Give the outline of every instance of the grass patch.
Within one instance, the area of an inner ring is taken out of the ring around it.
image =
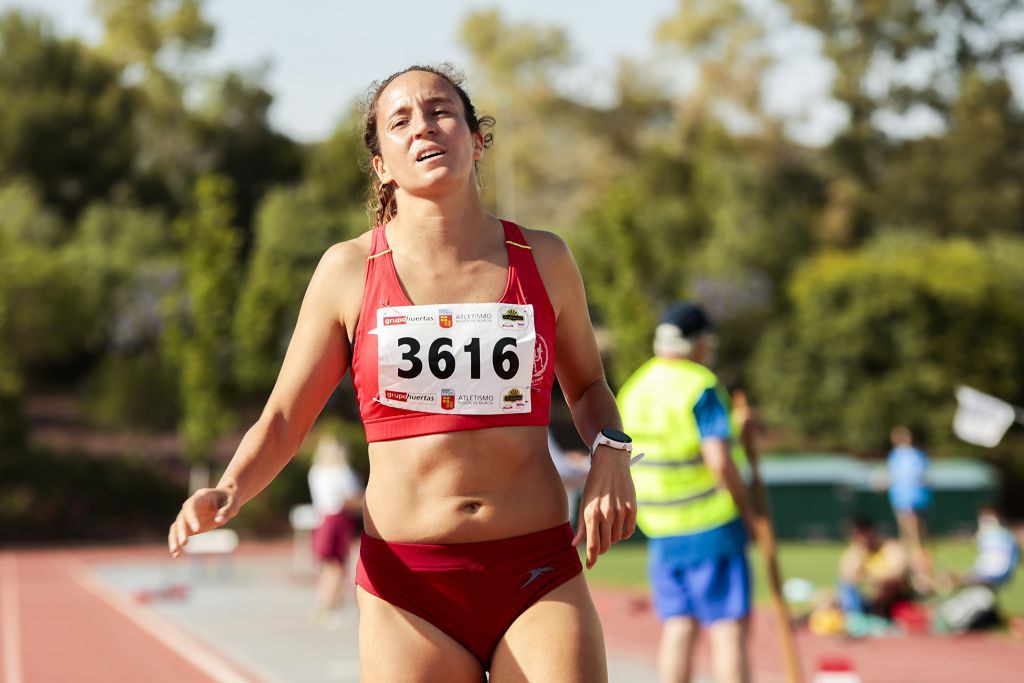
[[[779,559],[783,578],[802,577],[818,587],[831,587],[835,581],[839,558],[843,547],[840,543],[811,543],[781,542],[779,546]],[[596,566],[587,572],[588,580],[599,586],[618,587],[644,591],[648,589],[646,544],[642,542],[628,542],[617,545],[600,558]],[[973,540],[942,539],[930,546],[938,568],[965,574],[970,568],[976,553]],[[1000,591],[999,598],[1002,609],[1008,614],[1024,614],[1024,579],[1019,575]],[[749,554],[754,574],[755,601],[764,602],[770,599],[762,557],[757,546],[751,546]]]

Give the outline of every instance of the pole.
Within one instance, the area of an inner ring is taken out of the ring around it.
[[[803,673],[791,620],[782,592],[782,580],[777,555],[776,541],[773,528],[770,508],[760,471],[755,439],[756,425],[750,416],[751,411],[745,393],[737,391],[733,397],[733,409],[748,416],[744,421],[741,436],[741,442],[746,452],[751,474],[751,486],[755,516],[755,532],[757,543],[761,550],[764,560],[781,642],[782,652],[789,683],[803,683]]]

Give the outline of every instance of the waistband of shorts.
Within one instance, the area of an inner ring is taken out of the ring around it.
[[[466,560],[476,560],[486,563],[509,558],[517,558],[544,548],[570,547],[574,536],[571,525],[567,522],[558,526],[518,536],[486,541],[444,544],[399,543],[389,542],[363,533],[362,542],[363,550],[371,553],[384,551],[409,564],[427,564],[451,559]]]

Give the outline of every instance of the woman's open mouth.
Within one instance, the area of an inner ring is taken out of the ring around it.
[[[416,161],[419,162],[445,155],[445,150],[438,148],[432,147],[421,150],[416,157]]]

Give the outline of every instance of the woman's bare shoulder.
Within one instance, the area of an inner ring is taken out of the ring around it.
[[[320,268],[324,269],[332,278],[338,278],[348,282],[351,278],[365,276],[366,266],[366,260],[369,254],[372,237],[372,231],[368,231],[355,238],[337,243],[328,248],[321,259]]]
[[[534,258],[542,269],[546,266],[561,267],[566,265],[572,258],[570,249],[565,240],[558,235],[549,231],[527,228],[520,226],[524,237],[534,253]]]
[[[354,324],[358,317],[362,301],[367,264],[372,238],[372,231],[367,231],[358,237],[334,244],[324,252],[312,281],[335,298],[340,306],[342,317],[346,324]]]

